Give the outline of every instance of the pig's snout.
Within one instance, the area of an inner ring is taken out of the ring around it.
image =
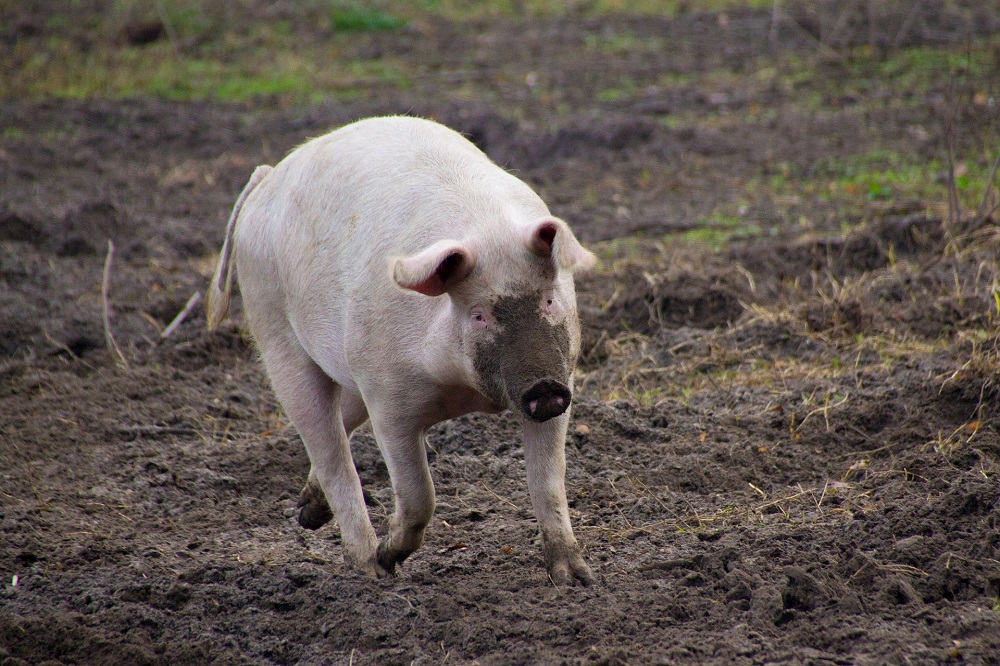
[[[568,409],[572,396],[571,391],[563,384],[557,381],[549,379],[543,379],[538,381],[525,392],[521,399],[521,409],[528,418],[538,422],[543,422],[562,414]]]

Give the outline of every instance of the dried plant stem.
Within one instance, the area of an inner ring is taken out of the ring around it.
[[[829,410],[843,405],[850,399],[850,394],[847,394],[836,403],[830,404],[828,395],[825,405],[814,409],[808,413],[794,430],[794,432],[798,432],[812,416],[822,413],[826,422],[826,430],[828,433],[830,428],[829,421]]]
[[[777,48],[778,36],[779,23],[781,19],[781,8],[779,0],[774,0],[772,8],[772,12],[768,38],[768,41],[771,48]]]
[[[950,238],[961,216],[960,206],[958,197],[955,174],[954,149],[954,141],[956,106],[954,91],[954,77],[949,81],[948,98],[948,106],[944,123],[944,135],[947,163],[948,222],[948,227],[945,234]]]
[[[127,368],[128,364],[111,331],[110,324],[109,290],[111,266],[114,253],[114,245],[113,241],[109,239],[108,244],[108,250],[103,269],[102,290],[103,325],[104,325],[105,339],[108,348],[116,353],[122,365]]]
[[[169,16],[166,11],[163,1],[159,0],[155,3],[158,16],[163,25],[166,32],[175,56],[179,62],[182,58],[180,44],[177,33]]]
[[[991,202],[991,195],[993,192],[993,185],[995,181],[1000,163],[1000,154],[998,154],[992,165],[991,169],[985,183],[984,188],[983,197],[977,211],[977,215],[980,223],[984,222],[997,208],[999,204]]]
[[[189,299],[184,307],[161,333],[161,339],[165,339],[175,331],[200,301],[202,296],[197,290]]]

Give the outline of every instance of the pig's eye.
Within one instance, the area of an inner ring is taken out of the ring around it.
[[[488,318],[484,310],[480,307],[476,307],[471,310],[470,317],[474,329],[482,330],[488,327]]]
[[[556,305],[554,294],[552,291],[548,290],[543,293],[542,300],[542,306],[543,310],[547,313],[551,313],[555,309]]]

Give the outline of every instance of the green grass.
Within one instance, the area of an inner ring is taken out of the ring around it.
[[[843,158],[821,158],[807,172],[787,163],[780,163],[778,173],[756,180],[747,189],[752,192],[768,192],[779,197],[811,197],[837,204],[845,210],[858,213],[867,203],[881,201],[944,201],[947,197],[944,175],[947,169],[946,161],[939,159],[924,160],[892,150],[875,149],[868,152]],[[990,155],[983,153],[977,160],[957,160],[955,184],[961,206],[966,210],[976,207],[982,198],[990,165]]]
[[[693,244],[716,252],[725,248],[729,242],[735,239],[750,238],[761,235],[762,230],[758,225],[740,216],[716,211],[711,215],[701,218],[695,227],[682,232],[674,232],[660,235],[648,236],[641,234],[616,238],[591,244],[589,248],[596,253],[600,261],[598,270],[605,273],[614,271],[619,264],[654,262],[668,247],[678,244]]]
[[[73,12],[54,12],[46,21],[46,31],[37,37],[17,41],[0,62],[0,97],[20,99],[157,96],[173,100],[243,101],[267,97],[288,104],[305,104],[332,97],[349,99],[362,96],[373,85],[403,89],[410,88],[421,70],[402,58],[358,58],[356,45],[370,33],[398,30],[431,17],[470,22],[503,16],[526,20],[546,16],[597,16],[613,12],[668,15],[684,11],[721,11],[739,7],[772,8],[772,0],[553,0],[414,0],[311,0],[273,19],[235,15],[232,2],[181,0],[115,0],[105,13],[88,13],[86,26],[74,25]],[[632,79],[606,77],[595,97],[608,104],[630,99],[652,86],[666,90],[691,86],[724,93],[739,89],[750,99],[764,99],[777,87],[805,112],[827,113],[830,99],[853,99],[860,105],[878,105],[880,89],[906,87],[913,104],[927,104],[927,90],[941,90],[952,73],[987,84],[995,73],[994,53],[1000,46],[1000,37],[961,50],[926,47],[902,49],[886,58],[864,47],[847,52],[843,62],[823,65],[818,54],[783,54],[779,63],[770,55],[734,68],[718,68],[700,73],[663,71]],[[775,112],[765,104],[749,104],[680,110],[660,120],[672,128],[696,127],[722,129],[749,122],[766,122]],[[831,176],[834,189],[876,200],[910,189],[911,171],[892,165],[868,177],[847,173]],[[644,37],[627,30],[609,32],[594,30],[583,35],[584,49],[612,58],[670,48],[660,37]],[[123,46],[119,30],[129,22],[164,20],[171,34],[145,46]],[[459,81],[455,94],[489,100],[491,88]],[[973,195],[977,186],[971,168],[967,183],[960,181],[958,186]],[[821,192],[820,183],[814,178],[800,184]],[[83,27],[88,35],[85,45],[73,31]],[[822,67],[834,67],[834,75]]]
[[[749,222],[740,216],[717,212],[712,215],[699,220],[699,226],[684,232],[679,235],[681,241],[701,245],[719,252],[735,239],[748,238],[759,236],[762,230],[758,225]]]
[[[898,88],[914,91],[922,91],[938,86],[952,76],[983,80],[990,70],[992,56],[986,48],[971,50],[923,46],[901,49],[884,58],[880,57],[867,47],[860,47],[852,52],[846,63],[846,68],[852,78],[864,86],[876,87],[885,81],[892,81]]]
[[[331,25],[336,32],[380,32],[397,30],[407,25],[407,20],[389,13],[384,12],[372,7],[364,6],[338,5],[333,6],[330,13]]]
[[[411,2],[400,0],[388,0],[382,3],[389,11],[408,16],[429,14],[457,21],[476,20],[501,16],[526,17],[552,17],[565,15],[596,17],[613,13],[624,13],[671,16],[684,12],[713,12],[749,7],[758,9],[771,8],[774,0],[699,0],[695,2],[684,0],[504,0],[493,2],[482,0],[418,0]]]
[[[885,55],[867,46],[836,52],[840,59],[832,59],[828,53],[820,51],[782,54],[780,58],[766,57],[747,63],[744,85],[769,85],[782,91],[801,109],[817,114],[836,113],[847,107],[858,109],[882,109],[888,104],[902,108],[923,106],[931,103],[930,95],[945,95],[952,83],[981,98],[979,103],[996,94],[996,53],[1000,47],[1000,37],[974,40],[963,46],[927,46],[900,48]],[[886,94],[890,89],[893,93],[888,99]]]
[[[409,20],[366,3],[324,0],[304,5],[295,16],[272,21],[247,21],[233,16],[229,4],[183,0],[164,1],[159,7],[136,0],[119,0],[104,14],[88,14],[87,32],[92,38],[83,46],[73,31],[72,19],[56,13],[46,21],[47,33],[36,38],[18,40],[5,58],[11,67],[0,66],[0,97],[37,99],[102,97],[115,99],[151,95],[173,100],[243,101],[264,97],[292,104],[310,103],[329,97],[350,97],[373,85],[408,88],[412,82],[410,68],[395,58],[360,59],[350,54],[359,34],[401,29]],[[161,20],[167,27],[166,36],[142,46],[127,45],[121,38],[123,26]],[[293,20],[312,26],[305,30],[292,24]]]
[[[662,37],[639,37],[632,32],[626,30],[610,33],[602,32],[589,32],[584,35],[584,44],[589,49],[597,51],[603,55],[616,56],[637,52],[641,53],[662,50],[666,45]]]
[[[105,12],[88,13],[84,27],[70,10],[52,13],[45,22],[46,31],[38,37],[19,40],[5,57],[10,66],[0,65],[0,98],[120,98],[151,94],[174,100],[242,101],[267,96],[289,103],[307,103],[330,96],[354,97],[372,83],[408,88],[415,71],[402,62],[387,60],[345,61],[350,45],[366,33],[397,31],[413,21],[434,17],[457,21],[472,21],[504,16],[525,19],[549,16],[597,16],[612,12],[669,14],[691,10],[686,0],[509,0],[491,3],[484,0],[317,0],[297,6],[289,18],[251,20],[234,13],[232,3],[220,1],[166,0],[156,3],[139,0],[115,0]],[[661,40],[642,38],[628,32],[610,35],[595,33],[586,37],[589,46],[609,55],[662,47]],[[163,21],[168,36],[143,46],[124,45],[121,38],[124,26]],[[769,4],[761,0],[704,0],[695,9],[707,11]],[[598,97],[610,102],[636,95],[637,83],[626,81],[603,90]],[[81,28],[90,36],[83,45],[78,37]]]
[[[222,58],[207,50],[192,56],[175,53],[168,42],[159,42],[143,47],[125,47],[77,53],[66,43],[54,42],[49,50],[27,55],[25,66],[0,85],[0,96],[83,98],[93,97],[122,98],[149,95],[180,101],[203,99],[225,102],[244,101],[262,96],[282,99],[291,103],[311,102],[373,84],[380,84],[405,89],[411,84],[410,76],[402,64],[391,59],[342,60],[336,50],[315,45],[306,45],[296,50],[255,48],[241,58]]]
[[[609,103],[627,99],[634,97],[638,90],[638,86],[631,77],[626,76],[621,78],[618,86],[603,89],[597,92],[596,97],[598,101]]]

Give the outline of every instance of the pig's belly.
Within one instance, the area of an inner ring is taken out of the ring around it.
[[[324,326],[320,328],[325,330],[317,330],[315,326],[304,325],[291,321],[292,328],[301,345],[309,356],[320,368],[324,373],[349,392],[359,393],[359,389],[351,374],[347,360],[345,347],[343,343],[343,335],[334,326]]]

